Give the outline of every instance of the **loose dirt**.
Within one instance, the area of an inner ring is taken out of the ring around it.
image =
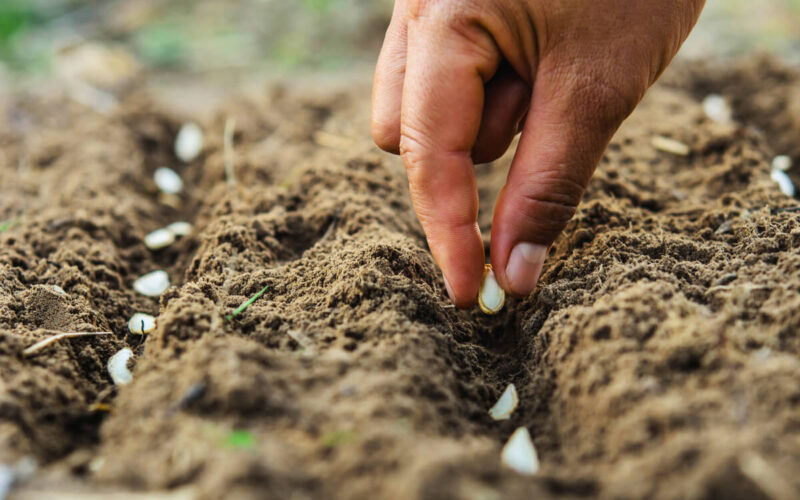
[[[202,156],[183,165],[172,154],[174,137],[186,117],[170,112],[145,90],[134,91],[107,117],[52,94],[8,95],[0,109],[0,219],[17,222],[0,234],[0,460],[9,465],[31,456],[40,464],[37,474],[17,487],[16,498],[62,498],[66,495],[161,493],[166,498],[713,498],[792,498],[800,493],[800,210],[770,181],[769,164],[775,154],[791,154],[800,165],[800,73],[760,59],[718,68],[695,65],[674,68],[623,126],[606,153],[577,214],[553,248],[537,291],[525,301],[510,300],[499,316],[453,310],[410,206],[402,163],[372,147],[368,134],[368,83],[327,85],[295,82],[235,98],[202,124],[207,136]],[[500,448],[517,426],[529,427],[543,467],[537,476],[524,478],[499,464]],[[492,206],[511,159],[477,167],[481,200],[480,224],[488,247]],[[192,221],[196,232],[159,252],[143,245],[145,234],[176,220]],[[106,371],[107,358],[127,344],[136,352],[133,384],[115,389]],[[174,285],[158,300],[135,295],[131,285],[138,276],[157,269],[167,270]],[[719,125],[704,117],[699,101],[712,90],[730,98],[737,122]],[[181,173],[187,189],[175,199],[160,197],[152,180],[153,171],[166,164]],[[56,331],[115,331],[115,336],[64,340],[29,358],[21,350]],[[486,413],[510,381],[519,389],[520,405],[509,421],[495,422]],[[226,183],[222,131],[228,117],[235,117],[235,186]],[[126,334],[128,317],[139,311],[159,316],[157,329],[146,338]],[[649,141],[662,134],[691,146],[687,158],[656,151]],[[264,286],[268,290],[239,316],[223,319]]]

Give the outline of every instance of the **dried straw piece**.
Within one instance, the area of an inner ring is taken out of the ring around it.
[[[30,356],[38,352],[51,344],[63,339],[90,336],[111,335],[113,332],[66,332],[64,333],[59,333],[36,343],[23,350],[22,354],[25,356]]]

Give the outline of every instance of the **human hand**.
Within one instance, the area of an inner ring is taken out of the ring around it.
[[[510,295],[526,296],[534,289],[549,247],[574,213],[588,181],[614,132],[673,58],[699,16],[705,0],[396,0],[392,20],[378,61],[372,95],[372,136],[381,149],[402,155],[408,174],[412,201],[434,257],[443,273],[450,298],[459,307],[469,307],[475,302],[483,271],[484,251],[477,223],[478,199],[473,165],[501,157],[518,131],[523,132],[508,177],[495,205],[491,238],[491,259],[498,282]]]

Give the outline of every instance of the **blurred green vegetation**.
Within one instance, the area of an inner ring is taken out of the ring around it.
[[[342,66],[353,60],[374,58],[391,12],[392,0],[31,0],[0,0],[0,64],[13,71],[28,72],[48,69],[61,49],[83,41],[115,44],[128,50],[148,67],[164,70],[203,71],[253,70],[273,65],[288,67],[323,67]]]
[[[0,0],[0,68],[19,73],[45,73],[52,69],[61,49],[83,41],[115,44],[127,50],[147,67],[159,70],[189,72],[227,72],[234,70],[249,72],[272,68],[345,68],[350,62],[374,60],[391,13],[393,0],[26,0]],[[705,11],[684,52],[690,56],[731,55],[751,50],[766,50],[780,53],[800,61],[800,0],[708,0]]]

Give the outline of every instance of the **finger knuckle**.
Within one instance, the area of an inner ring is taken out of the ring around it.
[[[521,188],[519,200],[518,213],[526,219],[531,231],[551,240],[555,238],[574,215],[583,193],[583,185],[571,179],[562,177],[551,179],[539,179],[535,185],[528,185]]]

